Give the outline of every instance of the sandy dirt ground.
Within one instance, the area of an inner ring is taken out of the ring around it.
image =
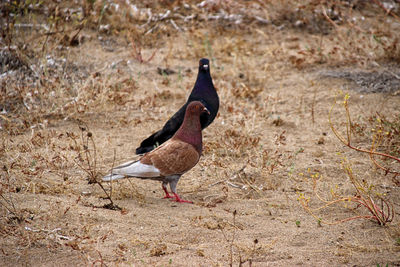
[[[80,45],[56,51],[46,59],[49,74],[45,80],[30,89],[22,86],[15,87],[17,92],[31,92],[22,100],[12,103],[3,99],[1,120],[2,202],[0,209],[0,266],[314,266],[400,266],[400,189],[392,175],[386,175],[373,164],[368,154],[352,150],[339,141],[329,125],[329,113],[336,128],[345,137],[346,129],[346,113],[342,104],[346,93],[350,94],[349,108],[354,127],[352,143],[370,150],[373,124],[370,119],[378,113],[394,120],[400,113],[399,87],[387,87],[398,82],[399,68],[392,64],[367,62],[363,64],[338,60],[338,64],[317,63],[318,55],[307,55],[297,52],[313,50],[312,44],[323,43],[326,51],[334,47],[336,32],[331,32],[323,37],[303,30],[266,24],[251,28],[207,29],[190,29],[170,35],[160,35],[157,44],[145,46],[141,53],[145,59],[156,53],[152,61],[140,63],[135,57],[130,39],[117,35],[101,34],[87,28],[80,34],[85,37]],[[159,128],[186,100],[196,80],[198,60],[202,57],[211,58],[211,74],[221,102],[219,113],[213,124],[203,131],[204,152],[197,166],[183,176],[178,185],[178,193],[195,204],[177,203],[164,199],[160,182],[135,179],[127,179],[103,185],[121,211],[103,208],[109,201],[98,184],[87,184],[91,173],[99,179],[113,166],[139,157],[134,152],[140,141]],[[352,175],[393,203],[393,220],[382,227],[373,219],[360,218],[370,215],[367,209],[349,201],[338,201],[335,205],[327,206],[318,197],[333,200],[356,195],[356,189],[346,173],[346,163],[351,163]],[[306,199],[310,208],[324,207],[311,215],[300,203]],[[399,171],[399,164],[391,160],[381,162]],[[14,88],[12,84],[2,82],[8,94]],[[172,74],[160,74],[158,68],[173,70]],[[328,223],[353,217],[357,218],[333,225]],[[89,131],[94,141],[86,142]],[[86,149],[90,152],[88,165]]]

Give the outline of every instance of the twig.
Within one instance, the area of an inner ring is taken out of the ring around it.
[[[170,21],[173,26],[177,31],[182,32],[182,29],[177,25],[173,19],[170,19]]]
[[[334,29],[338,29],[340,27],[327,15],[325,7],[321,5],[322,11],[322,13],[324,16],[328,21],[330,23],[336,28]]]
[[[69,41],[71,46],[72,43],[79,34],[84,27],[84,25],[82,22],[78,27],[78,31],[71,37]]]
[[[229,243],[229,250],[230,256],[229,254],[230,260],[229,266],[233,267],[233,249],[235,238],[237,225],[236,227],[236,218],[237,212],[235,209],[233,212],[233,224],[230,225],[233,225],[233,229],[232,238],[230,239],[228,238],[221,225],[218,225],[218,226],[221,231],[223,235],[225,240]]]
[[[3,190],[0,190],[0,196],[4,201],[5,202],[4,204],[1,200],[0,202],[0,206],[1,205],[6,208],[9,212],[15,216],[20,223],[23,219],[23,218],[22,214],[17,214],[17,209],[15,206],[14,201],[10,193],[9,195],[9,199],[5,198],[5,197],[3,194]],[[9,170],[6,166],[4,167],[6,174],[6,179],[7,183],[6,188],[9,188],[10,186],[10,177]]]
[[[315,109],[316,97],[317,86],[316,88],[315,86],[313,96],[313,100],[312,104],[311,109],[312,123],[314,124],[315,122],[315,118],[314,113]]]
[[[221,180],[219,181],[218,181],[214,183],[209,185],[208,187],[212,187],[219,184],[226,182],[225,180]]]
[[[369,219],[377,221],[380,225],[384,225],[387,223],[392,221],[394,217],[394,209],[393,205],[378,194],[375,195],[376,199],[375,201],[371,194],[373,193],[371,187],[361,182],[354,176],[350,165],[345,158],[342,161],[342,166],[350,180],[356,191],[355,196],[342,197],[331,190],[333,200],[324,200],[318,193],[316,189],[318,180],[320,180],[319,175],[311,175],[313,182],[313,193],[320,201],[326,204],[312,210],[308,205],[309,199],[306,199],[303,194],[300,194],[298,200],[305,210],[320,222],[322,218],[318,218],[314,213],[327,208],[338,203],[354,203],[358,205],[357,208],[361,206],[367,209],[371,215],[360,215],[347,218],[333,222],[324,222],[325,224],[332,225],[360,218]],[[376,203],[380,200],[380,208]]]
[[[107,199],[111,202],[102,207],[114,210],[121,210],[121,208],[114,203],[111,196],[112,188],[109,194],[102,184],[97,179],[99,174],[97,170],[97,155],[95,143],[93,138],[93,134],[87,130],[88,126],[82,121],[78,121],[78,126],[81,131],[81,140],[84,152],[85,158],[86,159],[82,159],[81,150],[79,150],[78,154],[79,158],[88,166],[85,166],[79,162],[75,158],[74,161],[78,167],[87,173],[89,177],[89,184],[94,183],[98,184],[103,191],[106,195],[106,199]],[[77,142],[71,135],[67,133],[67,134],[74,142],[76,147],[80,149],[81,147]],[[93,148],[93,154],[91,154],[89,147],[89,141],[90,139],[90,144]],[[79,123],[85,125],[85,127],[79,125]],[[85,137],[84,132],[87,132]]]
[[[336,105],[336,98],[335,96],[335,101],[331,108],[330,112],[329,113],[329,124],[331,129],[335,135],[343,144],[352,149],[356,151],[364,153],[368,153],[371,156],[376,155],[381,156],[392,159],[400,163],[400,158],[384,153],[378,152],[373,150],[373,147],[369,150],[364,149],[355,147],[356,146],[351,145],[351,135],[350,128],[351,122],[350,115],[348,107],[348,96],[346,96],[344,103],[345,108],[346,112],[346,116],[347,122],[346,126],[347,136],[347,142],[346,140],[336,129],[333,125],[331,118],[331,114],[335,105]],[[392,171],[386,168],[385,168],[378,164],[377,167],[384,170],[386,172],[391,173],[400,174],[400,173],[396,171]],[[375,160],[372,161],[375,163]]]
[[[400,17],[398,16],[391,10],[386,9],[382,3],[378,0],[373,0],[375,3],[383,9],[384,9],[386,13],[391,15],[395,18],[399,20],[400,20]]]
[[[0,204],[6,208],[10,213],[17,217],[20,217],[16,214],[15,210],[16,211],[14,204],[12,200],[11,201],[6,199],[3,195],[1,191],[0,196],[6,203],[12,207],[12,209],[6,205],[4,204],[0,201]]]
[[[158,50],[159,49],[155,49],[152,54],[148,59],[144,59],[141,52],[141,48],[140,45],[136,45],[136,43],[132,37],[131,39],[131,43],[133,51],[133,53],[131,53],[134,58],[141,63],[147,63],[151,61],[154,57]]]
[[[263,24],[268,24],[271,22],[269,20],[255,15],[254,18],[259,22]]]
[[[232,183],[228,181],[226,181],[227,184],[232,187],[237,188],[243,188],[243,187],[236,184]]]
[[[233,244],[235,239],[236,231],[236,219],[235,221],[237,212],[238,211],[234,210],[233,215],[233,225],[234,225],[232,237],[230,247],[230,259],[231,265],[232,267],[233,259]]]
[[[52,230],[40,229],[33,229],[27,226],[25,226],[25,230],[33,232],[42,232],[50,234],[54,234],[55,237],[60,239],[67,240],[71,240],[73,239],[69,237],[64,235],[57,234],[58,231],[61,231],[61,228],[56,228]]]
[[[101,254],[97,249],[96,251],[98,254],[100,258],[100,259],[95,260],[92,264],[93,267],[94,265],[95,267],[96,263],[100,263],[100,266],[107,266],[104,262],[104,261]]]

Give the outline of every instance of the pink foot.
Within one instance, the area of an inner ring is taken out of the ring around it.
[[[181,199],[176,193],[173,193],[175,197],[175,201],[181,203],[189,203],[193,204],[193,202],[191,201]]]

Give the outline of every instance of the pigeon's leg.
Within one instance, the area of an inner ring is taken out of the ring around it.
[[[179,180],[179,176],[178,179],[173,179],[175,180],[170,181],[170,187],[172,192],[175,197],[175,201],[177,202],[184,203],[192,203],[193,205],[193,202],[191,201],[184,200],[180,198],[176,191],[176,186]]]
[[[168,193],[167,186],[168,182],[162,182],[162,187],[166,195],[165,194],[164,199],[170,198],[174,198],[174,196],[172,196]]]

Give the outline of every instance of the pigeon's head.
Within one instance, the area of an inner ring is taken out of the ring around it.
[[[199,116],[203,113],[206,113],[210,114],[209,110],[199,101],[191,101],[187,107],[186,112],[187,113],[193,116]]]
[[[208,72],[210,68],[209,61],[209,60],[205,58],[201,58],[203,59],[200,59],[199,64],[199,71],[201,71]]]

